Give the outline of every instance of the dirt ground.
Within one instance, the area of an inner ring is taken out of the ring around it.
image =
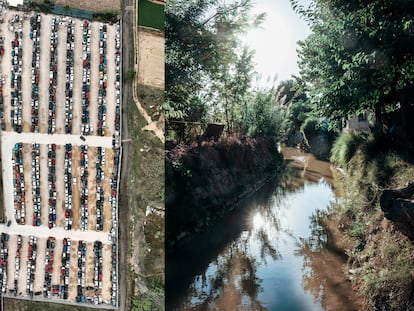
[[[95,231],[96,229],[96,172],[96,167],[97,147],[89,147],[88,150],[88,188],[89,192],[88,201],[88,226],[89,230]]]
[[[46,239],[44,238],[37,238],[37,253],[35,270],[34,291],[34,292],[43,290],[44,281],[45,269],[46,244]]]
[[[42,14],[41,17],[40,45],[40,63],[39,86],[39,128],[41,133],[47,133],[48,111],[49,93],[50,71],[50,49],[51,19],[51,15]]]
[[[65,133],[65,103],[66,99],[65,95],[66,71],[61,69],[66,69],[66,49],[67,31],[66,22],[63,26],[60,22],[58,29],[58,51],[57,55],[58,67],[57,83],[56,94],[56,133],[63,134]]]
[[[11,75],[10,71],[11,67],[11,52],[6,53],[2,56],[1,67],[1,73],[6,82],[3,86],[3,99],[4,103],[10,102],[11,96],[11,92],[10,79]],[[9,25],[8,21],[9,21],[13,13],[17,13],[11,10],[11,14],[7,14],[4,18],[5,22],[0,24],[1,30],[1,34],[4,38],[4,45],[6,49],[8,43],[10,45],[13,34],[9,30]],[[6,127],[6,131],[11,131],[10,116],[10,105],[4,105],[4,112]]]
[[[108,62],[107,67],[107,82],[108,86],[112,86],[115,85],[116,72],[115,55],[115,41],[116,29],[113,27],[108,27],[107,36],[107,58]],[[116,93],[113,87],[108,87],[106,95],[107,103],[107,110],[106,123],[105,136],[112,136],[114,133],[115,111],[116,99]]]
[[[82,36],[81,21],[77,20],[76,19],[74,27],[74,66],[73,97],[73,123],[72,134],[79,134],[80,132],[81,116],[80,118],[81,113],[82,93],[81,95],[82,85]]]
[[[54,0],[50,1],[58,5],[65,6],[67,5],[74,8],[79,8],[89,10],[96,12],[107,10],[120,10],[121,2],[120,0],[93,0],[95,1],[87,0]],[[43,3],[43,0],[35,0],[32,2]]]
[[[78,241],[73,241],[72,239],[71,243],[70,262],[69,282],[69,286],[68,299],[73,301],[76,300],[77,290],[77,277],[78,265],[77,267],[78,259],[77,253],[78,245]]]
[[[164,80],[165,76],[164,63],[164,47],[165,39],[163,35],[157,32],[139,28],[138,35],[138,83],[148,86],[159,88],[163,89],[165,84]]]
[[[24,169],[25,191],[25,199],[26,225],[32,225],[33,217],[33,207],[32,209],[33,203],[32,198],[33,198],[31,190],[32,188],[32,164],[31,166],[32,156],[31,157],[32,146],[29,144],[23,144],[23,165]]]
[[[60,280],[62,261],[63,241],[61,240],[56,240],[55,243],[55,250],[54,248],[55,253],[54,260],[52,278],[52,282],[51,280],[52,285],[61,285]]]
[[[13,290],[14,286],[15,264],[15,259],[17,248],[17,236],[15,235],[11,235],[9,239],[8,246],[9,255],[8,266],[7,273],[8,271],[8,288]]]
[[[102,183],[104,188],[104,220],[103,231],[107,232],[111,232],[110,231],[112,227],[112,206],[109,200],[111,197],[111,184],[109,183],[109,179],[112,175],[113,171],[113,161],[114,153],[112,149],[106,149],[105,155],[106,157],[106,164],[104,170],[105,174],[105,178]]]
[[[26,286],[27,266],[28,246],[29,238],[23,235],[22,240],[21,258],[20,265],[20,269],[18,283],[18,294],[21,295],[20,293],[21,293],[26,296]],[[10,259],[12,258],[14,257],[10,257]]]
[[[27,18],[23,23],[23,58],[22,81],[22,90],[31,90],[31,72],[32,50],[33,44],[29,37],[30,29],[30,22]],[[30,114],[31,116],[31,93],[22,91],[23,111],[23,131],[28,132],[30,131],[31,121]]]
[[[110,279],[111,273],[106,273],[106,271],[111,272],[112,268],[111,250],[111,246],[109,245],[104,245],[103,248],[103,256],[102,269],[104,272],[102,278],[102,282],[103,286],[102,291],[102,296],[103,300],[107,300],[110,301],[111,297],[111,284]]]
[[[93,128],[91,135],[96,135],[97,131],[98,107],[98,102],[99,80],[99,23],[95,22],[91,22],[91,41],[90,45],[91,51],[91,59],[90,63],[91,65],[90,69],[91,79],[90,90],[91,88],[90,95],[90,102],[89,106],[90,124]],[[92,57],[94,51],[98,53],[94,54],[95,57]]]

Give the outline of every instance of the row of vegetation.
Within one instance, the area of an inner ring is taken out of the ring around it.
[[[414,263],[414,249],[411,241],[394,227],[392,223],[384,218],[379,199],[384,189],[399,187],[414,179],[413,156],[414,131],[409,118],[414,115],[414,56],[412,52],[414,45],[414,13],[411,3],[373,0],[367,1],[313,0],[309,7],[300,6],[299,1],[291,0],[293,7],[310,25],[311,35],[299,44],[300,66],[300,77],[309,100],[312,115],[316,117],[316,127],[340,128],[341,120],[365,112],[369,112],[371,128],[365,133],[352,132],[339,135],[331,150],[331,162],[342,168],[344,172],[336,186],[343,199],[332,208],[325,223],[331,228],[338,228],[342,235],[342,243],[349,257],[349,269],[354,286],[363,297],[366,310],[408,310],[414,307],[413,279]],[[311,121],[305,121],[302,125],[302,131],[308,136],[307,124]],[[339,134],[332,135],[330,142]]]
[[[251,17],[250,12],[253,2],[249,0],[237,1],[227,4],[217,0],[178,1],[172,0],[166,8],[166,99],[164,105],[167,130],[166,180],[167,228],[166,238],[169,246],[185,235],[202,230],[216,219],[230,211],[236,204],[240,196],[275,174],[282,164],[282,158],[277,148],[284,130],[284,117],[282,113],[285,100],[282,88],[273,87],[268,89],[252,87],[255,77],[252,59],[253,53],[249,48],[240,44],[240,36],[250,28],[259,25],[264,18],[264,14]],[[211,136],[202,135],[209,123],[217,125],[214,142]]]
[[[205,142],[201,146],[193,145],[181,145],[168,152],[166,162],[166,191],[167,219],[166,234],[169,247],[178,240],[192,233],[201,231],[234,208],[240,199],[260,187],[266,181],[272,178],[281,171],[283,159],[277,148],[275,141],[270,138],[250,138],[240,139],[235,136],[222,139],[219,143],[211,142]]]
[[[122,155],[129,157],[129,171],[125,179],[126,185],[125,190],[130,213],[127,217],[130,225],[128,230],[133,239],[130,243],[131,256],[134,261],[134,266],[127,274],[132,283],[132,292],[130,304],[130,311],[151,311],[164,310],[164,244],[165,228],[164,215],[164,145],[151,131],[141,131],[147,123],[138,110],[135,103],[131,102],[128,108],[128,125],[131,137],[129,155]],[[163,90],[152,90],[151,104],[161,106],[163,99]],[[139,96],[140,103],[147,107],[148,98]],[[138,85],[137,90],[140,95],[145,87]]]
[[[392,142],[382,139],[377,139],[371,134],[348,133],[341,136],[333,146],[331,161],[342,168],[346,174],[340,176],[336,186],[343,200],[340,204],[334,206],[329,217],[330,226],[339,228],[343,235],[342,239],[349,257],[349,268],[352,273],[351,277],[355,286],[363,296],[368,309],[374,307],[378,310],[407,310],[413,307],[414,299],[412,290],[414,285],[412,274],[414,270],[414,251],[412,243],[408,238],[395,229],[391,222],[385,219],[380,206],[380,197],[383,189],[399,187],[414,179],[414,167],[407,162],[405,156],[392,146]]]

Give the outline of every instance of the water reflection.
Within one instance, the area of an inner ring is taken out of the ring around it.
[[[346,310],[359,310],[361,304],[359,300],[355,295],[350,286],[349,281],[341,271],[345,259],[345,255],[333,245],[329,238],[329,234],[322,225],[321,220],[326,213],[323,211],[317,210],[310,218],[310,227],[312,234],[307,239],[301,238],[297,244],[298,249],[294,253],[303,258],[302,276],[302,285],[304,289],[312,294],[314,301],[319,301],[324,310],[342,310],[346,305]]]
[[[342,272],[343,256],[330,249],[328,236],[319,221],[320,216],[334,198],[333,192],[325,177],[328,164],[324,162],[323,173],[319,171],[321,163],[317,163],[316,167],[311,165],[304,154],[301,162],[292,162],[292,171],[279,187],[270,185],[248,200],[238,210],[209,231],[187,242],[173,257],[168,259],[167,272],[167,305],[169,310],[357,310],[356,300],[348,282]]]

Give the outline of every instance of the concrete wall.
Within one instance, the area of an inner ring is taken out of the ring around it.
[[[354,115],[349,119],[344,122],[346,122],[345,126],[343,130],[346,131],[354,130],[365,131],[370,131],[370,127],[369,129],[370,124],[368,120],[368,115],[369,117],[370,112],[366,111],[365,113],[358,115]]]

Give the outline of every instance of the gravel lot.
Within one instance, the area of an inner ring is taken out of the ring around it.
[[[5,53],[1,61],[0,67],[2,76],[5,80],[3,87],[4,112],[6,123],[6,130],[2,132],[1,147],[5,207],[7,219],[12,221],[11,227],[0,223],[0,231],[10,234],[9,247],[8,276],[7,282],[9,291],[14,288],[15,260],[17,245],[17,233],[22,235],[20,270],[18,278],[18,295],[28,298],[26,287],[29,235],[35,235],[37,239],[37,252],[33,292],[42,291],[36,298],[43,298],[45,271],[46,244],[48,236],[56,237],[52,278],[51,285],[61,285],[61,262],[64,237],[71,237],[70,258],[69,291],[68,301],[76,302],[77,288],[77,251],[79,239],[87,241],[86,256],[86,285],[93,286],[94,262],[93,241],[97,240],[103,242],[103,300],[111,301],[111,243],[107,238],[112,226],[112,209],[109,200],[111,196],[111,186],[109,179],[113,172],[113,160],[112,137],[114,130],[116,96],[115,87],[115,25],[107,25],[107,94],[105,138],[96,136],[98,121],[99,58],[99,22],[91,22],[91,76],[89,114],[93,131],[83,140],[79,137],[82,113],[82,77],[83,65],[81,20],[75,19],[73,101],[73,123],[72,134],[65,134],[66,68],[66,60],[67,18],[61,18],[58,29],[56,103],[56,133],[48,136],[49,101],[51,48],[50,43],[52,15],[41,14],[39,96],[39,133],[31,133],[32,117],[31,97],[32,81],[32,54],[33,44],[31,37],[30,15],[23,20],[22,57],[22,134],[13,131],[10,120],[11,102],[11,43],[15,33],[11,31],[8,21],[16,14],[24,14],[16,11],[8,10],[4,15],[5,22],[0,25],[1,34],[5,39]],[[23,143],[23,161],[26,213],[26,225],[17,225],[14,215],[14,191],[13,178],[15,177],[11,159],[12,151],[16,143]],[[80,196],[81,192],[80,171],[80,147],[83,143],[88,145],[88,189],[89,193],[88,202],[89,222],[87,231],[80,231]],[[96,232],[96,163],[98,145],[106,150],[104,171],[105,177],[101,183],[104,189],[104,206],[103,211],[104,223],[103,232]],[[40,144],[39,168],[40,176],[41,220],[40,226],[32,226],[34,213],[32,189],[32,144],[35,142]],[[65,144],[72,144],[72,203],[73,223],[71,231],[64,231],[65,213]],[[56,144],[55,174],[56,178],[56,228],[48,229],[49,213],[49,203],[51,199],[48,177],[50,166],[48,162],[48,144]],[[119,2],[97,0],[92,3],[103,9],[103,3],[120,6]],[[59,297],[51,297],[55,301],[64,301]]]

